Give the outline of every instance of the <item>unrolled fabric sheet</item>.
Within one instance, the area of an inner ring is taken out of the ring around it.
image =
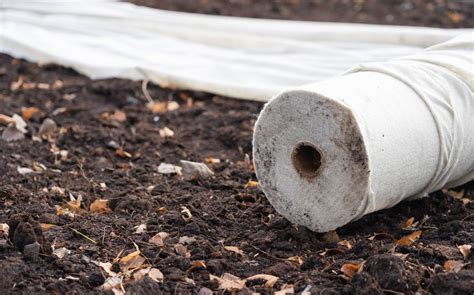
[[[392,206],[407,198],[423,196],[442,187],[459,185],[474,178],[473,29],[448,29],[252,19],[191,14],[158,10],[110,0],[2,0],[0,4],[0,52],[42,63],[52,62],[70,67],[94,79],[108,78],[147,79],[162,86],[205,91],[237,98],[266,101],[280,93],[266,105],[258,120],[254,136],[254,159],[258,178],[264,192],[278,211],[292,221],[320,232],[334,229],[373,211]]]
[[[357,66],[344,75],[321,82],[307,85],[283,92],[266,104],[258,119],[254,135],[254,159],[257,175],[263,190],[276,210],[293,222],[304,225],[315,231],[322,232],[335,229],[368,213],[393,206],[404,199],[424,196],[428,193],[444,187],[452,187],[474,179],[474,83],[473,76],[474,54],[474,42],[471,35],[463,35],[446,43],[432,47],[420,53],[390,61]]]
[[[104,0],[1,0],[0,5],[0,52],[42,63],[51,62],[70,67],[94,79],[109,78],[123,78],[137,80],[147,79],[162,86],[205,91],[232,97],[267,101],[271,97],[288,88],[326,79],[341,74],[358,63],[387,60],[416,52],[426,47],[446,41],[460,33],[473,30],[330,23],[319,23],[292,21],[256,19],[203,15],[166,11],[137,6],[127,3]]]

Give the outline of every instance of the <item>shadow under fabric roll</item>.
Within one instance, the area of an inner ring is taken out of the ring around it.
[[[322,232],[335,229],[372,212],[393,206],[405,199],[421,197],[441,188],[456,186],[474,179],[474,80],[473,75],[474,39],[472,34],[465,34],[444,43],[429,48],[420,53],[386,62],[366,64],[356,67],[344,75],[325,81],[307,85],[283,92],[266,104],[257,121],[254,134],[253,151],[257,176],[264,192],[277,211],[292,222],[306,226],[312,230]]]

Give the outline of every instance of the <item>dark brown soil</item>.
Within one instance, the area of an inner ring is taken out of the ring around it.
[[[0,237],[0,294],[80,294],[97,293],[107,274],[91,261],[110,262],[139,248],[147,263],[164,273],[164,284],[148,279],[126,282],[125,288],[129,294],[185,294],[217,291],[219,283],[209,277],[228,273],[243,278],[258,274],[276,275],[279,279],[271,289],[260,279],[248,280],[240,294],[255,292],[267,294],[292,284],[296,292],[308,291],[313,294],[396,294],[401,293],[472,294],[474,277],[472,269],[473,254],[463,257],[457,246],[474,244],[474,182],[456,189],[465,193],[453,197],[438,191],[429,198],[403,203],[391,209],[375,213],[337,230],[338,236],[317,234],[290,223],[275,212],[259,189],[245,186],[256,177],[244,159],[251,151],[252,129],[262,104],[220,97],[211,94],[163,89],[151,84],[147,87],[156,101],[178,101],[180,109],[156,115],[147,110],[140,82],[116,79],[93,81],[69,69],[53,65],[38,65],[0,54],[0,114],[21,114],[24,107],[36,107],[40,109],[28,122],[28,132],[25,139],[10,143],[0,140],[0,222],[10,224],[10,233],[7,239]],[[365,21],[346,5],[310,4],[302,0],[300,5],[285,4],[276,10],[266,1],[254,6],[238,1],[223,5],[224,1],[210,1],[205,5],[197,5],[195,1],[140,1],[155,6],[201,12],[251,16],[326,20]],[[209,157],[221,159],[221,163],[209,164],[215,174],[211,179],[186,181],[175,175],[162,175],[156,171],[161,162],[178,164],[181,159],[202,162]],[[436,1],[431,15],[416,6],[396,22],[406,24],[452,26],[441,5],[457,5],[453,10],[467,12],[471,5],[458,1]],[[83,196],[81,206],[74,218],[57,214],[56,206],[64,208],[70,196]],[[45,118],[52,118],[59,127],[48,139],[33,140]],[[384,13],[393,5],[376,5],[380,15],[364,4],[362,10],[371,22],[387,23]],[[90,205],[96,199],[107,199],[112,212],[105,214],[87,212]],[[357,264],[366,261],[351,280],[340,271],[346,263]],[[421,237],[410,245],[396,245],[397,240],[416,231],[421,230]],[[147,241],[158,232],[169,233],[161,248]],[[66,247],[71,253],[60,259],[51,253],[52,244],[55,248]],[[190,255],[174,249],[183,237],[195,238],[185,245]],[[464,264],[458,273],[443,266],[448,259]],[[111,114],[117,110],[123,111],[127,118],[122,122],[108,118],[104,113]],[[159,129],[166,126],[175,132],[174,138],[159,137]],[[130,159],[117,156],[115,144],[132,155]],[[400,228],[411,216],[419,224],[409,229]],[[472,15],[467,15],[457,26],[472,26]],[[32,168],[34,173],[20,174],[17,167]],[[10,88],[21,77],[25,83],[16,90]],[[224,246],[238,246],[242,254],[226,250]],[[183,218],[182,206],[190,210],[192,218]],[[139,234],[134,233],[139,224],[146,224],[146,230]],[[67,158],[53,154],[58,150],[68,150]],[[40,230],[46,224],[57,225],[47,230]],[[48,83],[48,87],[30,83]],[[195,261],[203,261],[206,266],[198,265]],[[330,1],[337,4],[351,1]]]
[[[285,19],[315,21],[350,22],[379,24],[446,27],[474,27],[474,1],[432,0],[318,0],[234,0],[230,1],[214,0],[130,0],[134,3],[161,9],[222,15],[261,18]]]

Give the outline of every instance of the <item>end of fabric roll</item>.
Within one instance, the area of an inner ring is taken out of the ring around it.
[[[309,180],[316,178],[322,168],[323,158],[322,152],[314,145],[308,142],[299,142],[294,148],[291,156],[293,165],[296,171],[303,177]]]
[[[339,101],[325,97],[316,91],[292,90],[280,94],[269,102],[261,113],[255,127],[253,147],[253,154],[257,177],[263,191],[274,208],[291,222],[305,226],[316,232],[324,232],[335,229],[356,219],[365,214],[370,203],[369,171],[368,158],[363,138],[354,114],[346,105]]]

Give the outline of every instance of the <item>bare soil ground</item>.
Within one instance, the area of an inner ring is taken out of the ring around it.
[[[69,69],[54,65],[38,65],[0,54],[0,114],[19,114],[28,119],[26,138],[12,142],[0,141],[0,224],[7,223],[10,227],[8,237],[0,231],[0,294],[91,294],[109,292],[98,289],[112,273],[133,273],[123,279],[123,288],[127,294],[205,294],[229,292],[231,283],[238,294],[262,293],[267,294],[283,289],[314,294],[415,294],[472,294],[474,289],[473,256],[468,250],[474,243],[474,182],[452,191],[433,193],[431,197],[402,203],[391,209],[372,214],[326,235],[313,233],[306,229],[292,224],[276,213],[257,186],[252,185],[256,177],[244,155],[251,154],[252,129],[262,104],[231,99],[204,93],[164,89],[152,84],[148,85],[149,94],[158,102],[178,102],[179,108],[156,114],[147,109],[141,82],[115,79],[93,81]],[[288,1],[165,1],[135,0],[136,3],[163,8],[219,14],[297,19],[349,21],[454,27],[472,26],[472,4],[460,1]],[[180,159],[206,163],[215,173],[213,177],[203,180],[185,180],[178,176],[160,174],[156,168],[162,163],[179,164]],[[143,269],[148,266],[160,270],[164,278],[155,274],[141,280],[134,268]],[[173,137],[161,137],[164,126],[175,132]],[[42,122],[48,117],[57,124],[57,128],[48,127]],[[110,263],[111,269],[97,266],[97,262]],[[258,274],[268,275],[245,279]],[[0,132],[7,128],[0,124]],[[71,201],[71,196],[82,201]]]

